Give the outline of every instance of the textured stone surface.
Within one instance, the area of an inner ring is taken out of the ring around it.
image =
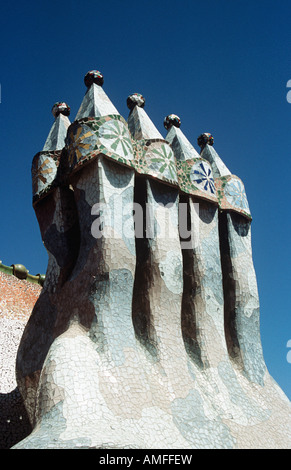
[[[195,158],[199,158],[199,154],[194,148],[189,141],[182,132],[181,129],[174,126],[171,126],[167,134],[166,139],[171,145],[174,151],[176,159],[181,161]]]
[[[61,150],[64,145],[64,140],[67,134],[67,130],[71,123],[67,116],[61,113],[59,113],[56,117],[55,123],[52,127],[44,146],[42,151],[48,151],[53,148],[56,150]]]
[[[45,284],[22,337],[17,358],[17,379],[33,428],[32,433],[13,448],[139,448],[148,449],[245,448],[291,448],[291,403],[270,376],[265,365],[260,340],[258,292],[251,250],[250,214],[243,186],[228,188],[240,179],[230,173],[212,146],[205,142],[200,156],[178,128],[168,128],[168,140],[163,138],[142,107],[134,106],[127,122],[119,115],[103,90],[94,82],[87,92],[76,120],[70,127],[59,160],[59,179],[34,204],[44,243],[50,256]],[[187,217],[186,228],[182,213]],[[181,228],[189,230],[182,234]]]
[[[1,372],[0,387],[0,448],[5,449],[9,448],[20,440],[27,436],[32,430],[24,404],[23,399],[18,388],[15,375],[15,367],[17,351],[24,329],[35,303],[41,291],[41,287],[25,280],[19,280],[14,276],[0,272],[0,368]]]

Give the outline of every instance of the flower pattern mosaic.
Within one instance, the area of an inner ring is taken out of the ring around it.
[[[211,190],[212,186],[207,185],[207,189],[204,189],[205,183],[204,184],[204,188],[202,184],[201,184],[199,175],[194,173],[194,171],[200,171],[196,168],[202,170],[200,166],[202,163],[204,168],[208,168],[208,164],[207,161],[200,158],[196,158],[182,161],[177,159],[176,163],[179,186],[180,190],[187,194],[191,194],[199,198],[204,199],[211,201],[216,204],[218,204],[218,201],[215,188],[213,193]],[[209,178],[212,178],[212,172],[209,176]],[[194,180],[193,175],[195,175],[196,181]]]
[[[133,149],[130,136],[128,131],[125,125],[120,121],[114,120],[106,122],[99,128],[99,139],[102,145],[111,152],[113,151],[118,155],[126,159],[133,160]]]
[[[31,172],[32,176],[32,186],[33,194],[34,198],[39,197],[43,194],[47,192],[54,184],[60,157],[61,153],[59,150],[54,152],[39,152],[34,158],[32,164]]]
[[[71,168],[73,167],[85,157],[87,156],[90,150],[94,145],[96,141],[96,136],[92,130],[86,126],[81,126],[73,124],[69,129],[67,138],[68,156],[68,161]]]
[[[161,176],[170,181],[177,182],[177,175],[175,161],[173,153],[169,145],[162,143],[156,147],[152,148],[150,152],[146,156],[148,163],[148,167],[153,170],[157,177]]]
[[[226,185],[224,189],[225,196],[229,203],[246,211],[249,211],[249,208],[247,199],[244,186],[240,180],[232,178]]]
[[[220,208],[225,210],[228,209],[238,212],[250,219],[251,219],[251,215],[246,195],[244,186],[241,180],[237,177],[233,175],[221,177],[219,178],[215,178],[215,184],[217,192],[218,200]]]
[[[209,192],[214,195],[216,191],[215,190],[215,186],[211,168],[209,164],[205,162],[198,161],[198,162],[194,164],[191,170],[190,177],[191,181],[195,184],[203,191]]]

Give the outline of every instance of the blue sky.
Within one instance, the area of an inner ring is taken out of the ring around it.
[[[104,89],[120,113],[127,119],[126,97],[133,92],[142,93],[146,99],[146,111],[162,134],[166,135],[162,120],[169,113],[179,114],[182,122],[181,129],[197,150],[197,137],[203,132],[212,132],[215,149],[231,171],[242,179],[245,185],[253,218],[252,229],[253,254],[259,289],[261,308],[261,331],[264,354],[269,371],[291,400],[291,364],[287,360],[287,342],[291,337],[291,321],[290,168],[291,103],[287,102],[287,82],[291,77],[291,1],[242,0],[119,1],[109,0],[105,2],[68,0],[16,1],[1,6],[1,68],[0,139],[1,173],[0,196],[1,205],[0,258],[4,264],[23,263],[32,274],[46,271],[47,257],[31,202],[31,162],[34,155],[41,150],[53,122],[51,107],[57,101],[66,101],[71,107],[71,121],[73,121],[85,93],[83,78],[87,70],[98,69],[104,74]]]

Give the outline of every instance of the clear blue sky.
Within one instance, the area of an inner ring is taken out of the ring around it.
[[[230,170],[244,181],[253,218],[252,228],[253,252],[261,302],[261,331],[265,360],[271,374],[291,399],[291,364],[287,362],[287,342],[291,337],[291,328],[290,161],[291,104],[286,101],[287,82],[291,77],[291,0],[245,0],[116,1],[36,0],[16,1],[1,6],[1,102],[0,106],[1,204],[0,258],[4,264],[23,263],[32,274],[46,271],[47,258],[31,202],[31,162],[34,155],[41,150],[53,122],[51,107],[58,100],[66,101],[71,107],[72,122],[85,93],[83,78],[87,70],[98,69],[105,75],[104,89],[121,114],[127,119],[126,97],[133,92],[142,93],[146,99],[146,111],[164,136],[163,118],[173,112],[181,117],[181,129],[195,147],[198,134],[210,131],[214,136],[215,148]]]

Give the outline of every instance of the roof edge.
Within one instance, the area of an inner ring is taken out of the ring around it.
[[[10,266],[4,265],[1,260],[0,263],[0,272],[2,272],[6,274],[15,276],[16,277],[21,280],[25,280],[32,283],[38,284],[42,287],[44,283],[45,279],[45,275],[41,274],[31,275],[24,265],[18,264],[13,264]]]

